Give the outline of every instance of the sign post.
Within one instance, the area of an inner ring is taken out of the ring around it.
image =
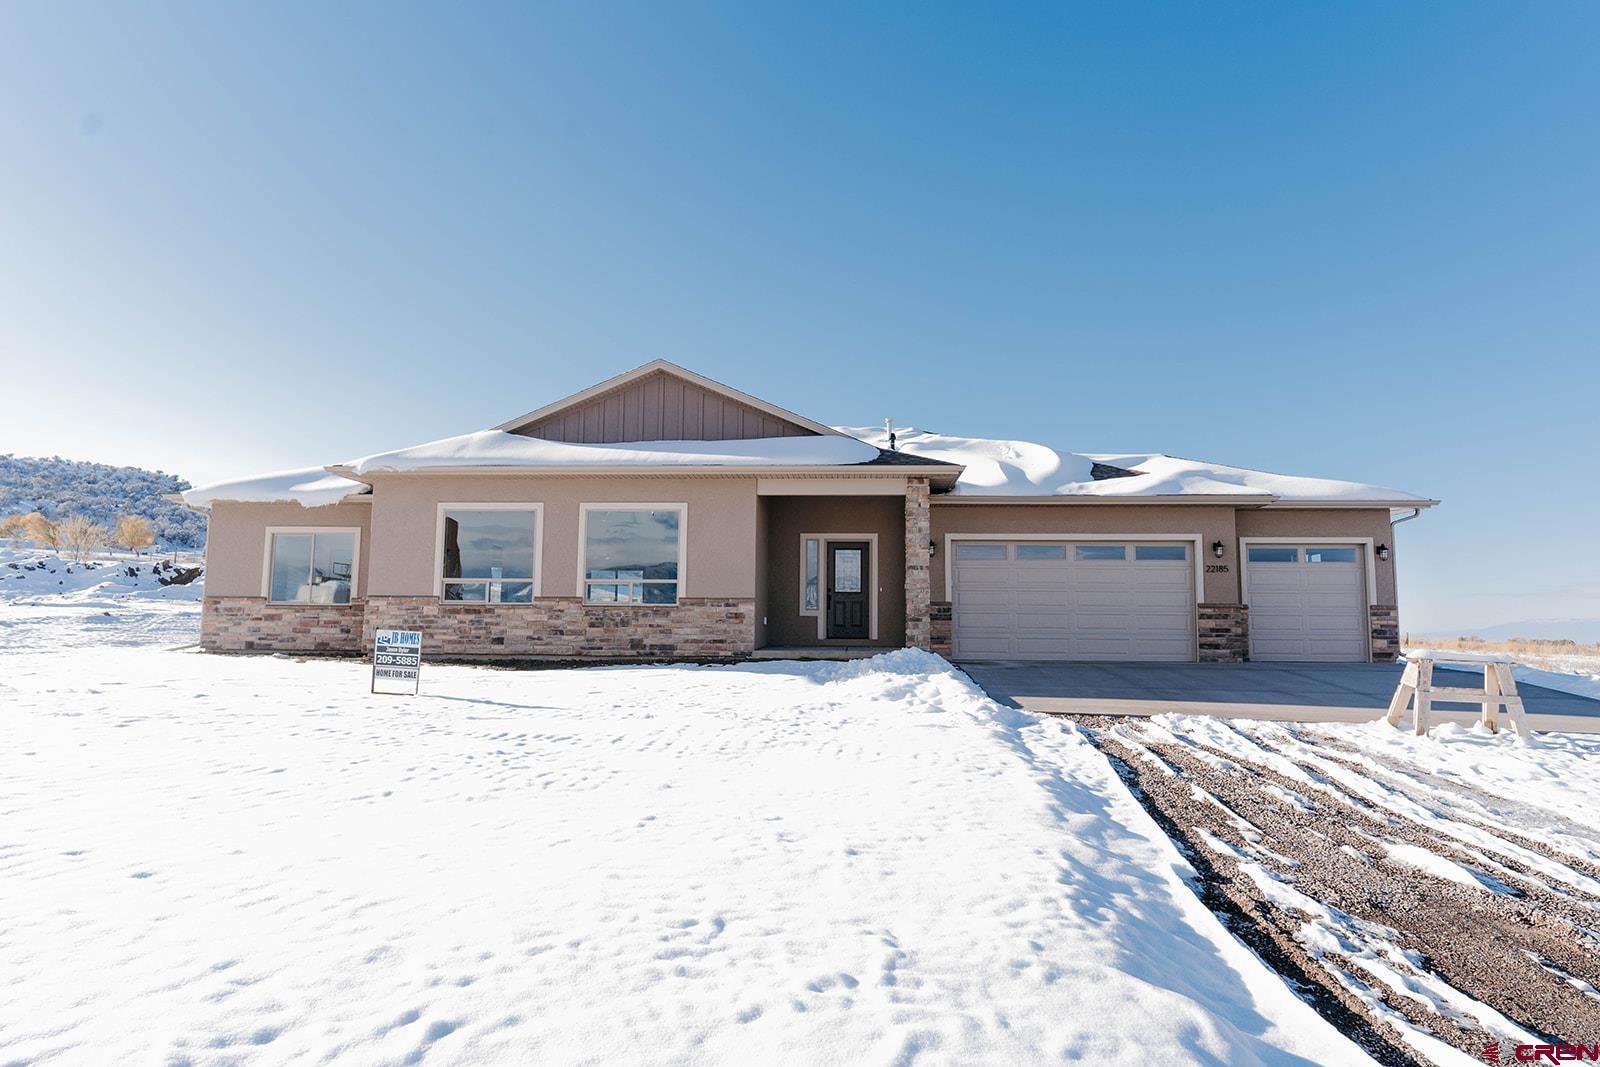
[[[372,669],[371,692],[401,695],[416,695],[418,691],[421,653],[421,633],[416,631],[378,630],[375,635]]]

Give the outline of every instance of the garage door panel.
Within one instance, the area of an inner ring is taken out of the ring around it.
[[[1367,602],[1364,566],[1360,563],[1331,563],[1311,562],[1305,546],[1273,545],[1274,553],[1287,548],[1294,555],[1292,561],[1251,561],[1246,555],[1251,659],[1267,661],[1365,661],[1368,657]]]
[[[1192,560],[1138,560],[1132,547],[1127,550],[1127,560],[1080,558],[1074,541],[1057,542],[1065,558],[1034,559],[1043,548],[1038,542],[986,543],[1004,552],[1004,559],[973,560],[956,551],[953,563],[954,648],[957,655],[972,658],[1008,658],[1193,661],[1195,654]]]

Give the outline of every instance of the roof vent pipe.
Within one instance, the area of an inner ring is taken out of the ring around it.
[[[897,451],[897,436],[894,430],[893,422],[892,418],[885,417],[884,424],[888,437],[888,445],[890,451]]]

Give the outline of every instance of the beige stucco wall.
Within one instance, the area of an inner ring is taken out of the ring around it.
[[[307,509],[295,503],[262,503],[218,502],[212,507],[208,522],[205,574],[205,596],[210,597],[262,597],[267,527],[357,527],[362,531],[356,597],[364,597],[368,591],[371,550],[371,505],[347,503]]]
[[[1228,571],[1204,573],[1204,601],[1210,603],[1238,603],[1235,509],[1227,506],[1189,505],[1157,505],[1127,506],[1073,503],[1014,505],[941,504],[936,495],[931,508],[933,539],[936,546],[932,569],[933,601],[949,600],[946,584],[946,536],[965,534],[1050,534],[1069,539],[1075,535],[1128,535],[1135,538],[1157,535],[1200,536],[1205,566],[1226,566]],[[1219,560],[1210,555],[1210,544],[1219,540],[1225,544],[1225,556]]]
[[[1371,538],[1375,545],[1388,544],[1391,549],[1390,561],[1376,560],[1376,602],[1381,605],[1396,605],[1394,536],[1387,509],[1273,509],[1238,512],[1238,537],[1292,537],[1309,539],[1346,537]]]
[[[890,496],[806,497],[768,497],[767,547],[768,554],[766,604],[768,622],[766,642],[773,645],[815,646],[831,643],[817,638],[817,616],[798,614],[802,540],[804,534],[877,534],[878,567],[878,638],[870,644],[886,647],[901,647],[905,638],[905,596],[904,495]],[[830,642],[836,644],[863,644],[856,640]]]
[[[375,476],[372,528],[371,596],[434,596],[438,505],[444,503],[526,502],[543,504],[540,596],[576,597],[579,568],[579,513],[581,503],[686,503],[687,553],[680,597],[753,598],[756,594],[756,539],[757,505],[756,478],[618,477],[536,477],[476,475]]]

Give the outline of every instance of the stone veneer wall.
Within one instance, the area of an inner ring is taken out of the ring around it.
[[[1397,607],[1392,605],[1373,605],[1369,607],[1371,656],[1372,663],[1393,663],[1400,653],[1400,645]]]
[[[1234,604],[1202,604],[1197,606],[1198,660],[1202,663],[1233,663],[1246,662],[1249,656],[1248,606]]]
[[[730,659],[749,657],[754,647],[754,599],[683,598],[677,605],[588,606],[575,597],[539,598],[529,605],[443,603],[435,597],[370,597],[360,648],[371,649],[375,629],[421,630],[425,655],[627,659],[673,658]]]
[[[931,634],[931,650],[948,658],[953,654],[953,603],[949,601],[932,601],[930,606]]]
[[[347,605],[270,604],[264,597],[204,597],[202,603],[201,646],[211,651],[359,652],[362,646],[363,605],[359,602]]]
[[[905,494],[905,647],[929,649],[931,645],[931,523],[929,481],[925,478],[910,478],[907,483]]]

